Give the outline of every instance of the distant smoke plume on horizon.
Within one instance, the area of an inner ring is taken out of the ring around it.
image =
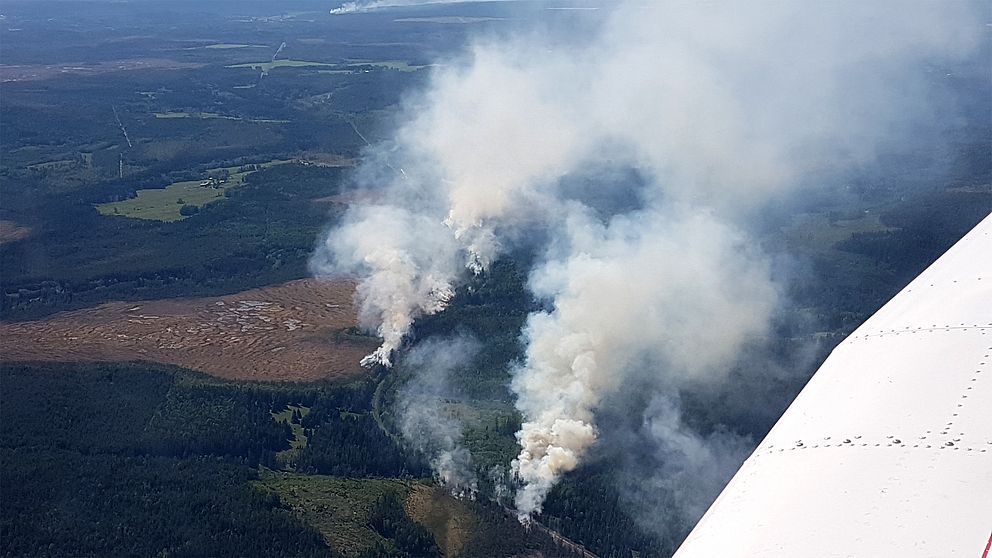
[[[466,54],[437,69],[424,93],[406,100],[403,120],[391,141],[370,151],[358,181],[381,190],[379,205],[355,205],[319,248],[311,264],[318,275],[357,275],[362,325],[377,332],[384,342],[365,362],[388,364],[418,317],[442,311],[457,286],[513,248],[541,239],[527,286],[548,308],[530,315],[523,332],[525,360],[513,370],[512,386],[523,421],[513,472],[519,482],[515,503],[523,520],[540,511],[549,490],[568,472],[579,466],[600,435],[596,414],[634,376],[659,395],[644,417],[645,430],[665,452],[665,474],[673,478],[702,459],[733,464],[739,447],[685,428],[670,395],[685,384],[720,383],[744,346],[767,333],[780,297],[768,260],[748,234],[749,219],[767,203],[795,191],[805,174],[870,162],[879,146],[899,139],[921,120],[938,118],[922,67],[932,61],[966,56],[975,45],[981,26],[971,3],[746,3],[630,2],[613,9],[597,35],[550,40],[542,33],[476,41]],[[630,188],[635,207],[600,211],[594,189],[575,192],[570,181],[577,176],[600,182],[609,169],[634,169],[643,180]],[[721,482],[726,471],[697,477],[698,482]],[[685,498],[686,514],[698,513],[698,501]]]

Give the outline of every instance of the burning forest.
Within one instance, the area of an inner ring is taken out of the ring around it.
[[[390,367],[399,352],[411,350],[422,374],[399,397],[409,419],[403,432],[429,451],[438,477],[458,494],[475,493],[469,453],[459,444],[458,424],[409,414],[410,401],[425,389],[440,390],[454,353],[475,351],[475,342],[426,345],[409,337],[417,320],[444,311],[459,287],[487,272],[498,259],[527,253],[527,290],[538,304],[519,333],[524,352],[510,370],[509,388],[521,420],[517,457],[509,464],[515,508],[522,522],[540,512],[549,491],[599,445],[627,448],[644,459],[636,465],[617,465],[616,477],[637,477],[642,491],[660,490],[668,494],[664,507],[694,521],[744,458],[755,441],[726,430],[702,432],[685,421],[680,391],[725,386],[729,371],[749,348],[767,337],[785,297],[777,258],[762,247],[753,233],[765,207],[811,189],[809,177],[869,164],[879,151],[909,140],[912,130],[935,129],[943,116],[920,68],[930,62],[967,57],[977,43],[976,15],[967,3],[849,3],[725,5],[673,2],[622,2],[591,35],[538,29],[476,38],[463,53],[437,66],[427,88],[407,98],[393,138],[368,148],[352,184],[376,202],[354,206],[325,237],[310,262],[316,276],[356,278],[361,325],[383,341],[362,363]],[[635,393],[645,403],[636,408],[633,431],[603,430],[599,416],[621,413]],[[632,490],[625,492],[645,506],[656,500]]]

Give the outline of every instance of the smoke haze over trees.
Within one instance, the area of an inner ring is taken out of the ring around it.
[[[978,44],[980,20],[973,4],[908,2],[784,4],[629,2],[615,7],[593,37],[539,32],[480,38],[463,54],[435,71],[427,89],[410,99],[393,140],[370,150],[356,181],[359,187],[377,187],[376,202],[353,207],[320,247],[311,264],[319,275],[357,274],[363,324],[383,337],[383,345],[365,361],[388,365],[417,318],[443,310],[457,287],[507,253],[524,248],[537,255],[530,271],[528,290],[546,306],[530,314],[521,334],[527,348],[510,384],[523,420],[513,472],[517,480],[516,505],[523,519],[536,512],[561,475],[578,467],[601,434],[596,415],[631,381],[654,395],[643,411],[639,435],[655,446],[661,476],[645,485],[692,486],[706,495],[675,496],[674,506],[696,517],[746,454],[747,444],[728,434],[701,435],[683,424],[677,394],[681,387],[723,383],[742,350],[767,335],[782,297],[770,258],[756,245],[751,223],[767,204],[801,192],[810,174],[839,172],[871,162],[878,151],[900,143],[914,130],[933,130],[956,110],[926,73],[927,65],[967,57]],[[604,210],[589,188],[575,188],[576,178],[623,191],[631,206]],[[634,170],[641,180],[616,183],[608,178]]]

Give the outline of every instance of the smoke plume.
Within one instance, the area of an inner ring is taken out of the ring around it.
[[[926,66],[969,54],[982,30],[973,3],[883,2],[758,3],[628,2],[611,9],[596,34],[577,37],[558,31],[477,40],[467,52],[437,68],[425,92],[406,101],[403,120],[392,141],[371,152],[359,180],[376,189],[380,205],[353,206],[340,226],[330,232],[313,262],[318,273],[358,275],[362,324],[382,336],[383,344],[367,361],[388,364],[417,317],[442,310],[458,284],[510,250],[525,246],[541,255],[530,273],[529,288],[548,308],[530,316],[522,334],[527,346],[524,361],[513,370],[512,388],[524,420],[513,470],[520,483],[515,502],[523,518],[540,511],[544,498],[563,473],[577,468],[598,437],[597,411],[632,376],[654,375],[659,396],[686,383],[718,383],[745,344],[766,332],[779,297],[767,259],[748,234],[748,223],[767,202],[796,191],[807,174],[869,162],[878,148],[943,115]],[[662,442],[669,467],[695,467],[710,438],[685,438],[677,415],[659,403],[645,422]],[[626,168],[640,177],[623,185],[632,203],[603,210],[596,188],[573,188],[577,181],[610,188]]]
[[[637,415],[642,420],[628,432],[621,435],[625,439],[616,444],[622,448],[623,458],[618,460],[616,483],[624,505],[632,509],[631,517],[647,532],[656,534],[663,540],[681,540],[703,514],[725,484],[738,469],[753,448],[754,440],[720,428],[702,435],[683,423],[681,404],[671,393],[652,395],[643,411]]]
[[[604,226],[584,216],[572,217],[567,224],[568,245],[532,273],[530,287],[536,295],[554,300],[554,309],[530,315],[524,333],[527,344],[526,363],[516,372],[512,386],[526,421],[517,436],[522,449],[513,466],[524,486],[517,494],[517,507],[524,515],[539,510],[545,495],[562,473],[572,470],[596,438],[594,414],[603,397],[616,389],[630,369],[647,367],[667,376],[669,383],[725,371],[742,345],[750,338],[764,333],[777,298],[766,262],[743,235],[705,213],[679,208],[665,212],[653,211],[617,216]]]
[[[438,481],[456,496],[474,498],[478,488],[470,452],[461,446],[462,424],[444,403],[451,395],[448,390],[449,376],[455,369],[470,362],[478,350],[478,342],[468,337],[437,339],[431,339],[420,343],[405,355],[403,366],[411,372],[411,378],[398,394],[397,410],[401,432],[406,439],[427,456]]]
[[[441,311],[453,294],[452,284],[459,271],[456,242],[439,220],[398,207],[386,205],[355,206],[350,212],[348,223],[329,234],[314,256],[313,265],[319,275],[339,273],[362,277],[357,294],[361,302],[359,316],[360,325],[377,333],[383,340],[381,347],[361,361],[363,365],[381,364],[390,367],[390,356],[400,345],[416,317]]]

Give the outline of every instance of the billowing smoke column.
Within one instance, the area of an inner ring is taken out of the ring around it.
[[[435,313],[443,309],[452,295],[452,283],[459,270],[456,242],[439,220],[391,205],[356,206],[351,212],[349,224],[333,232],[315,256],[319,271],[328,272],[329,258],[333,257],[333,272],[358,275],[363,278],[358,287],[358,296],[361,301],[359,320],[361,325],[375,331],[383,340],[381,347],[361,361],[363,365],[381,364],[389,366],[391,353],[396,350],[417,316]]]
[[[876,147],[897,140],[923,119],[934,118],[932,76],[921,70],[927,63],[965,55],[976,45],[981,19],[970,3],[903,2],[741,3],[647,2],[616,6],[595,36],[570,37],[552,33],[478,42],[464,57],[439,67],[426,91],[404,107],[408,117],[389,144],[370,152],[360,183],[377,189],[378,205],[354,205],[312,261],[317,273],[358,275],[362,324],[382,336],[383,344],[367,361],[388,364],[417,317],[442,310],[457,285],[508,250],[541,239],[529,287],[549,308],[529,316],[523,336],[527,344],[525,359],[513,372],[512,388],[524,420],[513,470],[521,484],[515,501],[522,518],[539,511],[546,494],[562,474],[577,467],[597,437],[596,410],[632,376],[657,378],[655,390],[676,390],[681,384],[718,381],[744,343],[765,332],[777,299],[767,260],[747,235],[747,220],[766,202],[795,188],[805,173],[870,161]],[[594,195],[576,194],[568,184],[576,175],[597,181],[596,169],[635,168],[643,183],[628,187],[635,207],[603,213]],[[652,435],[672,437],[664,447],[689,449],[671,418]]]
[[[567,220],[568,247],[533,272],[530,285],[536,295],[554,299],[554,310],[531,315],[525,328],[526,362],[514,377],[513,388],[518,395],[518,407],[527,419],[517,436],[523,450],[513,465],[524,486],[517,494],[517,507],[524,515],[538,510],[548,490],[563,472],[571,471],[596,437],[594,413],[604,395],[615,390],[627,371],[637,367],[654,367],[672,374],[709,374],[730,362],[747,337],[763,333],[776,300],[768,265],[741,234],[704,213],[695,213],[686,208],[665,213],[646,211],[616,217],[604,226],[580,215]]]

